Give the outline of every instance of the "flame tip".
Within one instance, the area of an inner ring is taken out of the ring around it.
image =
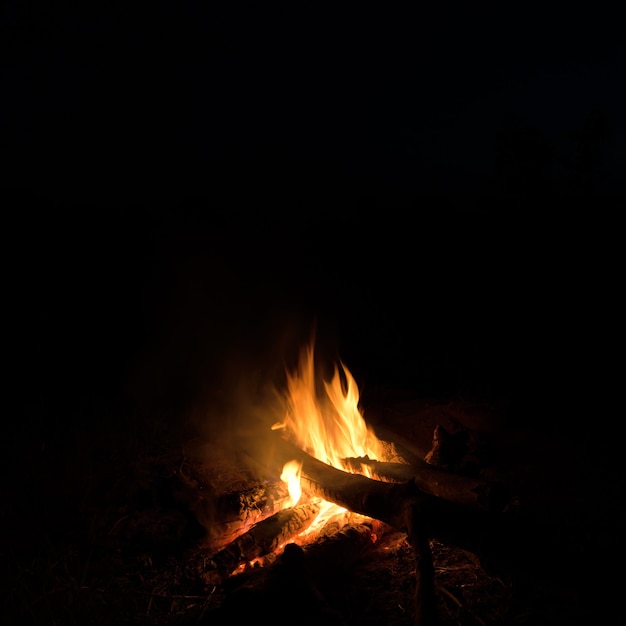
[[[355,380],[347,366],[341,360],[334,368],[334,372],[329,380],[323,380],[321,388],[315,371],[312,345],[303,350],[298,369],[287,372],[287,390],[286,397],[288,408],[283,421],[273,424],[272,430],[283,430],[285,437],[289,437],[293,443],[313,457],[344,471],[354,471],[346,467],[345,459],[354,458],[361,459],[364,464],[358,472],[367,476],[371,474],[366,464],[372,459],[381,458],[382,444],[366,423],[359,405],[359,390]],[[293,461],[285,464],[280,478],[288,484],[292,505],[298,502],[302,494],[300,483],[301,464]],[[348,513],[345,509],[324,500],[322,510],[307,532],[320,527],[331,515]]]

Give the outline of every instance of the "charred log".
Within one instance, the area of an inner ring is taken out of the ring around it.
[[[317,539],[308,545],[303,546],[303,551],[306,557],[310,571],[320,574],[330,564],[341,564],[341,568],[347,568],[358,562],[367,551],[373,547],[376,541],[377,523],[374,519],[360,523],[350,523],[337,528],[332,532],[322,530]]]
[[[258,607],[269,606],[280,607],[280,613],[271,617],[274,624],[293,623],[294,615],[298,616],[299,623],[310,624],[320,623],[340,626],[346,623],[334,607],[333,592],[348,580],[350,569],[357,565],[374,545],[376,522],[370,520],[359,523],[350,523],[339,527],[331,524],[322,529],[314,541],[303,546],[292,543],[287,544],[281,555],[267,568],[257,568],[229,578],[224,584],[228,592],[227,600],[216,615],[212,615],[212,623],[225,624],[236,623],[239,618],[245,624],[257,615]]]
[[[339,470],[312,457],[295,446],[281,439],[274,441],[273,457],[277,472],[288,461],[295,459],[301,463],[301,486],[310,494],[335,503],[349,510],[381,521],[403,532],[408,532],[409,525],[414,524],[412,509],[416,506],[421,506],[420,527],[428,538],[471,551],[487,558],[498,549],[492,538],[501,535],[518,516],[520,509],[519,501],[514,498],[503,507],[468,506],[460,496],[454,500],[437,496],[422,490],[414,479],[398,483],[384,482]],[[433,469],[432,478],[457,480],[451,474]]]
[[[383,462],[371,460],[367,457],[345,458],[346,466],[353,470],[361,472],[365,469],[369,470],[372,478],[387,482],[399,482],[414,481],[417,487],[424,492],[460,505],[491,511],[502,511],[510,499],[509,489],[502,483],[490,482],[480,478],[475,478],[441,470],[431,466],[425,462],[415,462],[411,464]]]
[[[215,554],[212,559],[214,566],[221,575],[228,576],[241,565],[258,557],[272,552],[294,536],[306,530],[315,519],[320,509],[319,503],[311,502],[280,511],[255,525],[250,529],[239,536],[226,547]]]
[[[301,488],[311,495],[325,499],[349,510],[384,522],[396,528],[404,525],[401,508],[406,498],[413,494],[414,485],[407,483],[387,483],[376,481],[361,475],[347,473],[324,463],[277,436],[273,441],[273,448],[270,455],[265,454],[262,461],[256,458],[254,452],[251,453],[251,463],[262,463],[265,470],[271,469],[267,467],[267,456],[272,459],[272,471],[279,475],[286,462],[296,460],[301,464]]]
[[[281,510],[289,499],[288,488],[283,481],[256,483],[245,489],[216,494],[207,482],[196,476],[190,476],[181,472],[174,493],[175,500],[186,506],[207,534],[206,541],[214,550],[224,547],[252,526]]]
[[[325,576],[330,569],[347,570],[359,562],[375,545],[379,537],[384,531],[378,521],[367,518],[360,522],[352,522],[344,524],[329,522],[317,532],[315,538],[311,542],[288,543],[282,553],[262,562],[264,566],[254,567],[234,575],[223,581],[224,587],[231,592],[241,588],[260,588],[265,585],[268,575],[284,566],[288,559],[299,551],[305,556],[307,572],[319,576]]]
[[[301,486],[309,493],[335,503],[353,512],[377,519],[399,530],[406,531],[405,505],[417,498],[427,503],[430,518],[438,519],[453,515],[453,519],[459,523],[473,515],[493,514],[497,516],[505,509],[498,501],[489,506],[482,504],[481,488],[488,488],[488,483],[467,477],[459,476],[432,468],[420,468],[418,472],[414,467],[401,471],[406,472],[407,479],[400,482],[387,482],[340,470],[318,460],[287,441],[278,438],[274,443],[273,456],[276,472],[287,462],[294,459],[301,463]],[[399,469],[398,464],[374,464],[375,467]]]
[[[255,485],[246,491],[229,493],[221,495],[216,502],[214,518],[208,519],[205,525],[211,537],[226,543],[232,540],[246,530],[280,511],[289,499],[288,488],[282,481]]]

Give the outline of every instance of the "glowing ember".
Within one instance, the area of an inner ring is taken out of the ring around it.
[[[335,367],[331,382],[323,381],[323,395],[316,384],[315,367],[312,345],[302,351],[298,369],[295,373],[287,372],[287,408],[283,421],[274,425],[272,429],[283,429],[290,440],[307,453],[325,463],[346,472],[354,471],[343,462],[346,458],[367,456],[371,459],[381,458],[382,444],[365,421],[358,405],[359,393],[355,380],[343,363]],[[300,464],[294,460],[284,465],[281,479],[288,484],[291,501],[287,506],[292,506],[298,502],[301,496],[300,477]],[[346,508],[324,501],[317,519],[307,532],[312,532],[332,516],[346,512]]]

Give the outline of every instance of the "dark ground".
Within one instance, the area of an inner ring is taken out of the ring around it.
[[[504,217],[498,213],[444,213],[441,218],[399,215],[327,214],[298,222],[258,214],[242,227],[238,218],[202,214],[198,207],[153,212],[45,207],[13,197],[6,335],[12,412],[6,417],[3,525],[3,622],[13,624],[206,624],[224,599],[221,588],[208,585],[202,573],[201,529],[169,498],[168,481],[192,441],[224,432],[220,416],[246,404],[250,388],[280,374],[315,326],[321,354],[342,358],[360,385],[366,415],[407,439],[423,437],[425,423],[453,417],[472,429],[487,430],[500,459],[522,487],[524,518],[502,541],[502,562],[492,570],[474,554],[434,543],[441,618],[444,624],[557,624],[618,623],[619,561],[624,515],[619,409],[613,362],[621,358],[613,323],[619,285],[610,278],[614,254],[601,244],[610,226],[591,224],[587,215],[552,216],[549,221],[532,214]],[[390,533],[350,576],[336,606],[348,624],[410,624],[411,562],[403,538]],[[275,606],[255,607],[249,618],[272,617]]]

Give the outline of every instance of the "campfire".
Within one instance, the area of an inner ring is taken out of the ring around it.
[[[437,595],[434,551],[450,545],[460,550],[476,550],[476,527],[487,529],[515,510],[516,499],[500,477],[488,477],[479,471],[480,453],[467,430],[450,431],[440,424],[435,424],[427,449],[420,451],[392,433],[368,423],[362,410],[357,382],[344,362],[338,362],[326,378],[316,365],[313,342],[302,351],[296,367],[286,372],[286,388],[274,390],[281,412],[277,419],[241,436],[236,435],[236,470],[220,471],[232,479],[216,488],[215,457],[187,464],[178,474],[177,498],[189,506],[206,532],[204,577],[213,585],[224,590],[225,598],[214,618],[229,621],[252,601],[274,597],[284,604],[286,596],[301,597],[304,589],[328,622],[335,613],[318,588],[320,577],[332,577],[328,570],[349,568],[391,541],[403,544],[412,568],[412,607],[403,608],[413,616],[412,624],[424,625],[437,622]],[[452,594],[448,599],[460,604]]]
[[[75,324],[85,308],[68,308],[67,325],[39,327],[26,315],[24,333],[32,338],[14,364],[32,363],[33,371],[18,388],[22,410],[11,417],[5,455],[6,477],[3,605],[10,624],[142,624],[146,626],[202,626],[269,621],[272,625],[401,626],[480,626],[612,623],[602,617],[620,595],[619,560],[613,556],[623,537],[623,443],[613,427],[616,406],[594,403],[611,388],[587,386],[603,370],[583,353],[586,343],[552,324],[559,316],[543,302],[543,288],[533,309],[533,282],[514,273],[507,299],[491,282],[494,255],[456,275],[479,246],[471,236],[457,258],[454,244],[428,252],[424,271],[397,274],[395,265],[378,267],[380,254],[364,255],[370,265],[357,268],[366,278],[365,317],[355,316],[357,283],[344,294],[344,273],[335,271],[335,255],[311,255],[311,264],[333,261],[332,288],[326,296],[326,275],[299,283],[300,237],[270,242],[254,233],[257,246],[235,259],[231,243],[251,243],[225,237],[223,263],[202,232],[189,240],[185,227],[155,261],[164,285],[139,292],[148,320],[140,312],[120,340],[101,353],[116,327],[99,337],[113,310],[105,306],[104,318]],[[330,315],[315,341],[307,342],[294,309],[323,301]],[[432,276],[439,289],[421,291],[430,269],[448,256],[458,282]],[[324,331],[341,328],[343,344],[363,359],[337,359]],[[493,295],[481,307],[474,270],[488,267]],[[123,268],[130,294],[139,275],[152,277],[142,259],[142,268]],[[268,251],[273,260],[269,267],[250,262]],[[419,312],[407,305],[418,289],[422,298]],[[402,257],[413,256],[416,240],[411,234]],[[117,353],[132,333],[126,363]],[[292,304],[291,283],[300,297]],[[429,324],[449,310],[441,324]],[[63,352],[63,368],[53,360]]]

